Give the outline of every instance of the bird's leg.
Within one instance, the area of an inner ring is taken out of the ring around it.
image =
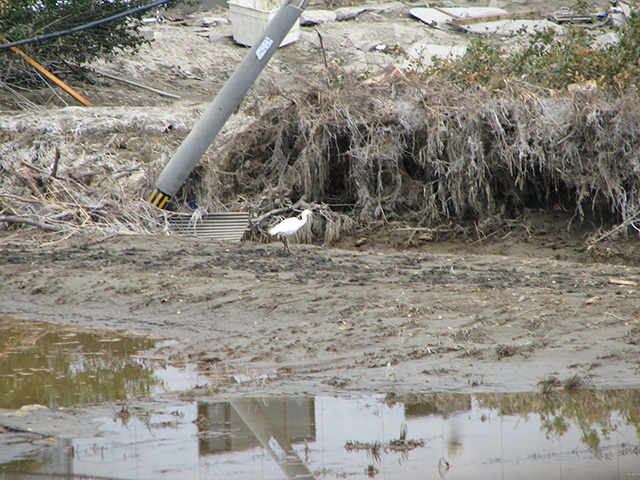
[[[286,237],[282,237],[283,247],[284,245],[284,250],[289,254],[291,253],[290,250],[288,242],[288,238]]]

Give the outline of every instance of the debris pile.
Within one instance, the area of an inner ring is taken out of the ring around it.
[[[144,197],[164,162],[195,121],[197,111],[175,112],[170,109],[155,109],[153,113],[141,108],[94,108],[68,107],[52,117],[24,115],[3,117],[0,121],[0,205],[0,225],[13,229],[21,225],[34,225],[44,230],[71,234],[81,231],[91,231],[97,234],[132,233],[147,233],[164,227],[158,221],[158,210],[146,203]]]
[[[394,81],[393,85],[365,84],[355,77],[331,89],[318,84],[288,96],[289,100],[269,109],[243,131],[228,139],[212,164],[202,168],[212,173],[203,183],[216,186],[215,197],[229,204],[239,195],[253,200],[256,209],[268,209],[285,199],[292,201],[320,202],[353,212],[358,221],[368,223],[402,219],[426,227],[454,218],[479,222],[496,215],[516,215],[524,208],[552,208],[558,204],[575,211],[578,220],[591,213],[624,222],[634,218],[640,208],[640,117],[640,100],[634,94],[611,100],[601,91],[551,92],[520,83],[505,83],[501,89],[465,89],[445,81],[432,81],[420,86],[406,80]]]
[[[261,87],[260,95],[248,99],[175,198],[175,208],[184,212],[237,210],[252,213],[251,239],[262,238],[271,216],[316,204],[318,213],[312,232],[329,243],[357,224],[370,225],[399,221],[423,228],[455,223],[473,224],[475,232],[486,234],[528,209],[551,209],[558,206],[573,213],[576,223],[590,216],[607,229],[618,223],[615,232],[631,231],[640,213],[640,98],[634,88],[607,90],[591,78],[569,88],[550,88],[525,81],[524,75],[498,75],[485,82],[481,76],[451,76],[451,69],[391,61],[384,71],[363,73],[339,67],[325,54],[323,76],[305,79],[286,91],[274,83]],[[66,108],[53,121],[26,114],[1,119],[0,228],[29,224],[48,230],[71,232],[89,228],[104,232],[148,232],[164,228],[157,211],[144,202],[160,170],[202,113],[194,106],[181,110],[169,105],[152,108]],[[482,11],[478,18],[452,8],[417,8],[411,9],[411,15],[427,23],[425,15],[444,15],[446,25],[456,29],[508,22],[540,22],[533,12]],[[381,55],[409,56],[399,46],[363,42]],[[438,63],[442,67],[464,65],[451,58]],[[585,20],[559,16],[562,30],[567,23]],[[359,14],[341,9],[341,19]],[[465,47],[455,52],[464,61]],[[326,53],[320,37],[320,53]]]

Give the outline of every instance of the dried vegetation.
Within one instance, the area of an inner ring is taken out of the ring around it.
[[[215,169],[224,172],[213,194],[227,204],[237,195],[252,199],[261,211],[290,202],[315,202],[330,205],[334,210],[353,213],[357,221],[364,223],[402,220],[426,227],[452,220],[475,222],[490,227],[497,216],[503,221],[527,208],[552,208],[559,204],[574,211],[580,221],[588,214],[631,224],[639,210],[640,101],[635,93],[612,99],[600,90],[569,93],[547,91],[524,83],[504,82],[501,88],[467,88],[435,79],[419,84],[405,80],[367,85],[357,79],[349,79],[332,88],[317,84],[295,93],[269,109],[222,148]]]
[[[98,235],[109,235],[119,233],[147,233],[164,227],[157,210],[143,200],[163,162],[177,144],[177,136],[185,135],[193,124],[192,112],[173,113],[159,109],[153,114],[137,109],[84,109],[75,107],[66,109],[52,118],[24,115],[6,117],[0,120],[0,224],[11,230],[23,225],[35,226],[47,231],[70,235],[82,231],[89,231]]]
[[[355,225],[375,225],[394,221],[435,231],[443,225],[472,225],[471,231],[482,235],[503,227],[527,209],[551,209],[559,206],[574,213],[572,221],[579,222],[588,216],[619,234],[632,232],[640,210],[640,99],[632,85],[627,90],[581,89],[550,89],[505,76],[495,77],[487,86],[451,78],[446,69],[428,76],[394,68],[368,80],[330,69],[321,81],[304,83],[297,91],[281,91],[274,85],[263,97],[245,105],[241,114],[250,119],[243,128],[219,137],[212,152],[204,158],[176,199],[176,207],[195,202],[209,210],[236,209],[252,211],[254,220],[253,238],[260,238],[272,215],[310,204],[317,206],[322,222],[315,222],[313,234],[330,243]],[[1,151],[0,214],[4,229],[27,223],[51,230],[73,231],[90,228],[106,231],[150,231],[164,227],[143,200],[162,166],[194,121],[163,112],[164,116],[135,117],[134,113],[114,114],[116,121],[92,124],[91,143],[83,143],[88,136],[82,125],[35,126],[13,119],[0,124]]]

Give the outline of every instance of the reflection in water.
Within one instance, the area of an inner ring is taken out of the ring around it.
[[[572,429],[579,431],[581,443],[597,458],[602,458],[606,453],[602,448],[607,440],[616,434],[620,424],[636,426],[636,433],[640,436],[640,397],[637,390],[615,391],[605,390],[589,392],[547,396],[525,394],[477,395],[478,405],[496,409],[499,415],[526,417],[534,411],[539,417],[541,431],[548,438],[560,438]]]
[[[589,478],[624,479],[640,476],[639,430],[640,426],[640,390],[587,392],[544,396],[537,394],[435,394],[411,402],[390,404],[378,397],[360,398],[305,397],[235,399],[230,401],[185,403],[134,413],[125,425],[112,419],[104,419],[103,436],[63,441],[58,445],[42,448],[31,457],[0,465],[0,472],[24,472],[28,460],[30,473],[90,476],[109,470],[111,478],[133,479],[190,478],[260,479],[363,478],[368,476],[381,479],[464,478],[574,479]]]
[[[278,435],[284,435],[283,443],[291,444],[315,440],[315,414],[313,398],[303,397],[292,397],[288,398],[252,399],[239,399],[232,402],[198,403],[198,416],[197,423],[199,428],[200,452],[204,454],[243,450],[259,446],[259,441],[252,432],[251,428],[242,418],[248,412],[256,412],[273,424],[278,424]]]
[[[113,333],[79,330],[48,323],[0,318],[0,408],[15,409],[28,404],[42,404],[51,408],[121,399],[131,396],[148,395],[159,382],[151,366],[132,357],[139,352],[153,347],[156,341],[143,337]]]
[[[29,478],[33,476],[103,477],[106,471],[111,479],[174,479],[178,478],[275,479],[375,478],[394,479],[431,478],[520,478],[595,478],[618,479],[640,477],[640,390],[563,393],[548,395],[532,393],[502,394],[434,394],[409,401],[392,403],[380,397],[355,398],[301,397],[237,399],[216,402],[160,401],[145,405],[125,405],[115,418],[100,418],[101,434],[91,438],[51,438],[0,427],[0,478]],[[153,395],[160,386],[169,390],[190,389],[199,384],[196,372],[168,367],[160,367],[135,355],[154,346],[154,340],[128,335],[84,331],[36,322],[0,320],[0,408],[15,409],[34,403],[55,407]]]

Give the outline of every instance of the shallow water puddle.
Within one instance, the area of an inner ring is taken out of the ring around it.
[[[61,439],[0,466],[0,472],[7,474],[29,473],[82,478],[95,476],[121,479],[194,478],[256,479],[309,478],[372,478],[391,479],[433,478],[471,478],[578,479],[589,478],[626,479],[640,476],[640,460],[638,442],[640,415],[640,390],[589,392],[543,398],[537,394],[435,394],[419,402],[389,404],[382,398],[357,398],[309,397],[245,399],[217,402],[193,402],[149,408],[132,405],[121,419],[103,418],[100,436],[90,438]]]
[[[377,478],[381,479],[464,478],[574,479],[591,478],[624,479],[640,477],[640,390],[557,393],[546,396],[535,393],[490,394],[434,394],[402,402],[375,396],[365,398],[303,397],[262,397],[209,402],[147,399],[162,390],[189,389],[204,381],[193,372],[162,366],[137,354],[158,342],[140,337],[62,329],[48,324],[0,321],[0,404],[17,415],[53,417],[61,405],[129,399],[120,403],[114,416],[113,405],[89,407],[96,430],[57,436],[38,435],[38,424],[30,429],[7,427],[6,418],[0,418],[0,443],[0,478],[211,479],[284,479]]]
[[[80,329],[42,322],[0,318],[0,409],[18,409],[24,405],[39,404],[52,408],[125,399],[138,396],[147,396],[166,389],[178,390],[192,388],[207,381],[194,373],[149,361],[138,354],[159,345],[163,340],[134,335],[129,333],[107,332]]]

